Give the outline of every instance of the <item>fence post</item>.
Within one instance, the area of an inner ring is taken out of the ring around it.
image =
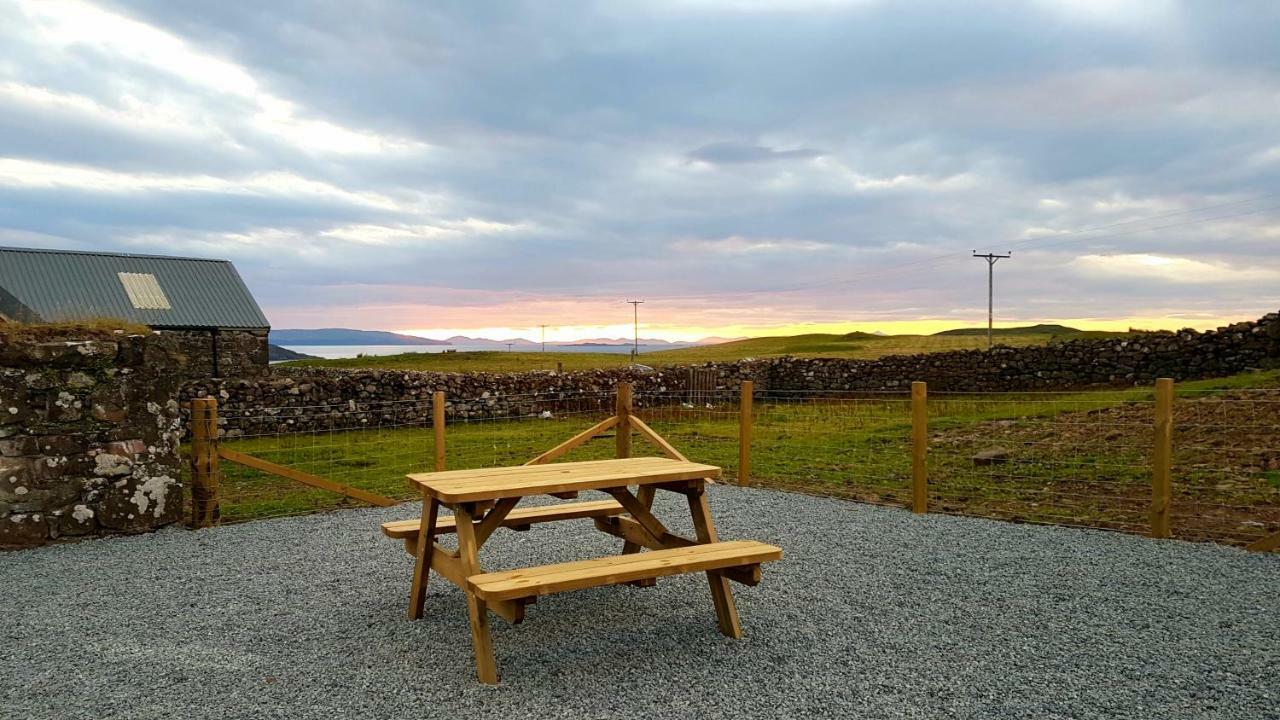
[[[192,510],[191,525],[196,528],[211,527],[219,520],[220,514],[218,493],[220,481],[220,473],[218,452],[217,403],[215,397],[193,398],[190,404],[190,414],[192,445],[191,461],[192,475]]]
[[[631,383],[618,383],[617,389],[615,413],[619,420],[616,426],[616,458],[631,458],[631,435],[632,429],[630,418],[633,408],[633,388]]]
[[[433,406],[432,423],[434,435],[434,470],[439,472],[446,470],[445,449],[445,428],[446,424],[445,411],[445,392],[436,390],[433,394]]]
[[[1173,433],[1173,416],[1174,382],[1171,378],[1161,378],[1156,380],[1155,391],[1154,444],[1153,453],[1152,500],[1150,516],[1150,535],[1155,538],[1172,538],[1170,515],[1172,488],[1171,466]]]
[[[739,413],[740,417],[739,430],[739,450],[738,483],[741,487],[748,485],[751,469],[751,443],[754,383],[750,380],[744,380],[741,384]]]
[[[928,434],[927,399],[927,382],[917,381],[912,383],[911,390],[912,446],[912,509],[914,513],[922,514],[928,512],[928,486],[927,463]]]

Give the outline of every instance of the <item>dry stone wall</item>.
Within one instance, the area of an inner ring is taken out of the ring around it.
[[[181,421],[176,395],[181,357],[171,342],[156,335],[128,335],[123,334],[36,342],[4,341],[0,346],[0,547],[33,546],[63,537],[147,531],[180,519],[183,506],[178,449]]]
[[[937,391],[1035,391],[1149,384],[1159,376],[1185,380],[1219,376],[1280,364],[1280,314],[1270,314],[1255,322],[1241,323],[1209,332],[1150,333],[1114,339],[1078,340],[1044,346],[887,357],[875,360],[773,358],[697,366],[700,371],[715,375],[714,386],[729,392],[738,388],[742,380],[754,380],[759,391],[868,391],[905,390],[913,380],[925,380]],[[268,377],[186,382],[182,398],[211,395],[219,398],[221,430],[229,436],[426,422],[429,412],[432,391],[444,390],[449,398],[448,419],[531,415],[562,398],[596,394],[604,398],[621,380],[634,382],[640,404],[660,392],[666,400],[677,400],[690,389],[690,368],[661,368],[647,372],[623,369],[563,373],[463,374],[403,371],[276,367]]]
[[[989,352],[977,350],[888,357],[867,361],[786,358],[768,361],[768,368],[756,368],[770,388],[793,390],[902,390],[915,380],[927,381],[931,390],[959,392],[1068,390],[1090,387],[1148,385],[1160,377],[1187,380],[1226,376],[1251,369],[1280,366],[1280,313],[1267,315],[1255,322],[1245,322],[1207,332],[1143,333],[1122,338],[1069,341],[1050,345],[1015,348],[998,346]]]

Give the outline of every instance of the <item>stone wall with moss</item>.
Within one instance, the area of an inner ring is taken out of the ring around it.
[[[0,335],[0,547],[31,547],[66,537],[147,531],[177,521],[184,511],[178,448],[181,418],[176,397],[183,360],[172,339],[155,334],[66,331],[61,338]]]

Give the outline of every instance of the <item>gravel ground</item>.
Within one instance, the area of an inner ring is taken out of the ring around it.
[[[153,535],[87,542],[0,555],[4,650],[0,657],[0,716],[11,718],[425,718],[470,715],[514,718],[657,718],[818,717],[901,718],[1280,718],[1280,558],[1218,546],[1154,541],[1117,534],[932,516],[779,492],[716,486],[711,500],[722,538],[755,538],[784,547],[784,561],[766,566],[763,583],[755,589],[734,585],[746,636],[735,642],[718,634],[708,591],[701,575],[660,580],[657,588],[604,588],[543,598],[520,627],[492,620],[501,686],[482,686],[474,678],[464,599],[451,585],[433,578],[423,621],[404,618],[411,562],[398,543],[380,537],[378,522],[412,515],[415,507],[346,511],[197,531],[174,529]],[[616,553],[620,543],[577,521],[495,534],[481,556],[490,569]],[[681,505],[659,502],[672,527],[687,527]]]

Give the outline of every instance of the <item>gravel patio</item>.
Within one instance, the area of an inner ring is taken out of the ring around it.
[[[0,717],[25,718],[617,718],[855,717],[860,718],[1280,718],[1280,555],[1109,533],[930,515],[781,492],[716,486],[710,498],[722,539],[758,539],[784,548],[784,560],[767,566],[760,587],[734,586],[746,636],[738,642],[719,635],[704,577],[663,578],[655,588],[610,587],[542,598],[521,627],[493,619],[494,643],[503,684],[490,688],[475,681],[464,600],[450,584],[433,580],[423,621],[405,619],[411,558],[378,531],[379,522],[413,516],[417,506],[360,510],[64,545],[0,555],[4,616],[0,662]],[[487,570],[616,553],[620,543],[577,521],[539,526],[527,533],[498,532],[484,549]],[[687,509],[659,504],[668,519],[687,518]]]

